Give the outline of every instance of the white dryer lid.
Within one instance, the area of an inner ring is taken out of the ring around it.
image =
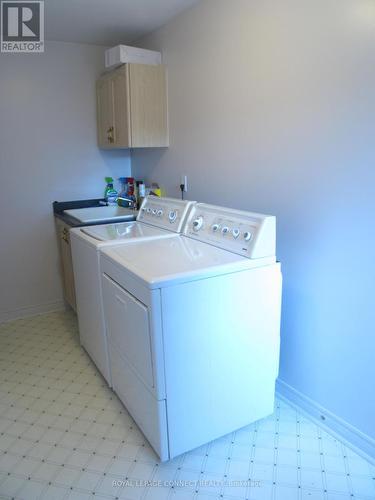
[[[177,236],[173,238],[167,238],[154,240],[131,242],[125,246],[118,246],[101,249],[102,258],[111,260],[125,269],[149,288],[157,288],[187,281],[191,281],[252,268],[273,263],[275,262],[275,258],[249,259],[205,243],[182,236]],[[117,276],[111,276],[115,281]]]
[[[92,238],[97,241],[103,242],[117,240],[130,240],[134,238],[149,238],[161,236],[168,236],[174,233],[139,222],[123,222],[121,223],[85,227],[77,229],[79,232]],[[76,228],[75,232],[77,232]]]

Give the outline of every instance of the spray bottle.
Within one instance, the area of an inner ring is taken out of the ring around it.
[[[113,184],[114,181],[112,177],[106,177],[105,180],[107,184],[105,189],[104,196],[105,199],[109,206],[110,205],[117,205],[117,201],[118,195],[117,191],[114,189]]]

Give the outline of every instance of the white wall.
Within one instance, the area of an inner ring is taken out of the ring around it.
[[[61,306],[62,294],[58,272],[58,258],[51,204],[54,200],[63,201],[103,196],[105,175],[128,175],[130,171],[130,158],[128,152],[101,152],[96,145],[96,120],[95,79],[104,68],[103,47],[63,43],[48,42],[45,54],[0,54],[0,252],[1,280],[0,321],[32,312]]]
[[[375,105],[375,4],[371,0],[205,0],[141,42],[144,47],[161,50],[169,72],[170,149],[161,151],[139,151],[132,155],[132,167],[134,176],[160,181],[170,195],[177,196],[181,173],[189,176],[189,198],[239,208],[275,214],[278,219],[278,257],[282,263],[284,279],[281,362],[280,379],[371,438],[375,438],[374,358],[375,346],[374,260],[375,168],[374,125]]]

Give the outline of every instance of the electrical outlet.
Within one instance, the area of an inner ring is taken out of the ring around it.
[[[182,175],[181,178],[181,184],[185,185],[184,186],[184,192],[187,192],[188,190],[188,180],[187,175]]]

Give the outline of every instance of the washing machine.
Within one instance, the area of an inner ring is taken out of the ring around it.
[[[274,409],[275,383],[278,374],[282,277],[280,265],[276,260],[276,217],[196,203],[192,206],[180,236],[149,241],[133,241],[126,245],[100,249],[104,311],[113,388],[163,462],[247,425],[272,413]]]
[[[108,348],[103,313],[100,272],[99,249],[126,244],[130,241],[153,241],[159,239],[174,237],[181,231],[189,208],[192,202],[169,198],[158,198],[150,195],[143,202],[136,221],[104,225],[75,228],[70,231],[78,317],[80,342],[92,359],[107,382],[111,387],[111,371],[108,359]]]

